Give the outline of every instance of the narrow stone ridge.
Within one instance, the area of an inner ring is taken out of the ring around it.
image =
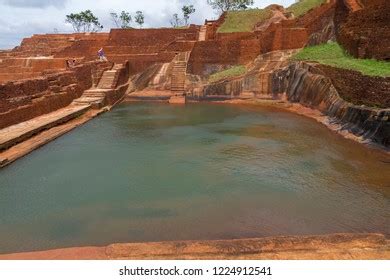
[[[45,115],[43,115],[25,122],[20,123],[0,130],[0,150],[6,149],[20,142],[21,142],[42,131],[48,129],[75,118],[85,113],[90,107],[90,105],[80,105],[76,106],[69,106],[64,108]]]

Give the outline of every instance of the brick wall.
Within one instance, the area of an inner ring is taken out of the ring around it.
[[[74,68],[70,71],[62,72],[28,80],[9,82],[4,84],[0,84],[0,129],[14,124],[19,123],[64,107],[68,105],[76,98],[80,97],[84,90],[89,89],[92,85],[95,79],[99,79],[96,76],[104,70],[112,67],[112,64],[106,63],[88,63]]]

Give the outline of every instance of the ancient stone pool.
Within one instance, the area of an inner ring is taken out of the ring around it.
[[[289,113],[273,109],[245,106],[214,104],[189,104],[185,106],[173,106],[155,103],[132,103],[119,106],[36,151],[0,171],[0,253],[39,250],[77,246],[100,245],[123,242],[236,238],[282,235],[319,234],[342,232],[378,232],[390,234],[389,218],[390,208],[390,175],[388,158],[359,144],[344,139],[312,120]]]

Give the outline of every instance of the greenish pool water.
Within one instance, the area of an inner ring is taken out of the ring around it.
[[[390,234],[390,167],[387,159],[381,154],[339,136],[314,121],[286,112],[264,108],[210,104],[191,104],[184,106],[150,103],[134,103],[119,106],[36,151],[0,171],[0,253],[38,250],[76,246],[103,245],[120,242],[238,238],[283,235],[323,234],[341,232],[379,232]]]

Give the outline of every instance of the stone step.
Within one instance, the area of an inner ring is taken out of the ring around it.
[[[98,102],[102,102],[104,98],[98,97],[81,97],[83,98],[75,99],[72,104],[88,104]]]
[[[76,100],[71,104],[78,105],[87,105],[91,107],[91,108],[96,110],[99,109],[103,108],[105,103],[104,101],[105,100],[100,98],[93,101],[91,100]]]
[[[100,81],[98,85],[98,88],[105,89],[112,89],[115,85],[116,81],[118,77],[118,71],[116,70],[108,70],[104,72]]]
[[[123,68],[123,64],[116,64],[113,66],[113,70],[120,70],[118,69]]]
[[[74,106],[70,105],[70,106],[64,108],[38,117],[25,122],[20,123],[0,130],[0,150],[6,149],[16,144],[25,140],[38,133],[42,131],[53,127],[59,124],[66,122],[83,114],[91,107],[90,105]]]
[[[89,94],[85,94],[81,97],[86,98],[91,98],[100,99],[104,100],[105,98],[105,96],[103,95],[97,95]]]

